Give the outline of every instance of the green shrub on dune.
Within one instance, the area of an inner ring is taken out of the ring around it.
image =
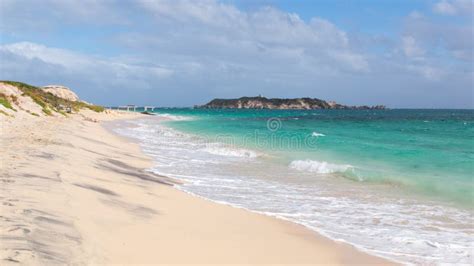
[[[9,109],[15,110],[12,106],[9,100],[6,95],[5,95],[1,93],[0,94],[0,104]]]
[[[93,111],[98,112],[102,112],[106,109],[104,107],[96,105],[89,105],[89,104],[84,107],[88,108]]]
[[[93,105],[80,101],[72,101],[58,97],[49,92],[47,92],[41,88],[20,82],[10,81],[0,81],[1,82],[17,87],[23,94],[24,96],[28,96],[36,103],[41,106],[43,112],[47,115],[52,115],[52,111],[65,115],[64,111],[69,109],[76,112],[83,108],[87,108],[93,111],[97,112],[101,112],[105,110],[105,108],[101,106]],[[2,98],[0,94],[0,104],[12,109],[11,106],[6,97]],[[10,107],[5,105],[3,100],[4,98],[6,102]]]

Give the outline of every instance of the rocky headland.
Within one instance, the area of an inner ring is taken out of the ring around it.
[[[363,110],[374,109],[386,109],[385,105],[367,106],[352,106],[344,105],[331,101],[326,101],[315,98],[295,98],[291,99],[273,98],[268,98],[257,96],[259,97],[243,97],[236,99],[214,99],[208,103],[200,106],[196,106],[196,108],[213,109],[301,109],[305,110],[318,109],[359,109]]]

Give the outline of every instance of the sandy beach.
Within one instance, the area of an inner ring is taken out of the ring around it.
[[[363,1],[353,0],[0,0],[0,265],[412,265],[474,265],[474,0]]]
[[[13,118],[1,116],[1,181],[0,252],[1,264],[43,265],[62,264],[86,265],[97,264],[313,264],[390,264],[390,262],[361,252],[347,244],[339,243],[318,235],[300,225],[211,202],[172,188],[177,181],[146,171],[154,163],[140,151],[140,147],[132,141],[112,134],[102,123],[107,123],[107,128],[113,127],[112,121],[144,117],[140,114],[118,112],[96,113],[89,110],[66,117],[42,117],[26,116]]]

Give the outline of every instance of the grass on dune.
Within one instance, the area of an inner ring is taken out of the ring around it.
[[[97,112],[101,112],[105,110],[104,107],[95,105],[88,104],[80,101],[70,101],[56,96],[38,87],[33,86],[25,83],[13,81],[0,81],[1,82],[17,87],[22,92],[24,96],[28,96],[36,103],[41,106],[43,112],[47,115],[52,115],[52,112],[56,112],[65,115],[65,113],[61,110],[65,107],[69,107],[75,112],[76,112],[83,108],[87,108],[93,111]],[[3,104],[1,101],[1,95],[0,98],[0,103]]]
[[[1,93],[0,94],[0,104],[9,109],[16,111],[12,106],[8,97],[5,95]]]
[[[2,114],[6,116],[10,116],[10,115],[2,110],[0,110],[0,114]]]

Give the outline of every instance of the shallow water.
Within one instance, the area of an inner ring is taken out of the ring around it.
[[[145,152],[153,156],[156,164],[153,171],[188,181],[181,189],[216,201],[226,203],[301,223],[331,238],[348,242],[366,251],[404,262],[427,263],[471,263],[473,246],[473,197],[474,125],[473,110],[410,110],[364,111],[323,110],[317,111],[211,110],[172,109],[158,111],[161,115],[165,114],[169,121],[161,122],[148,119],[134,121],[135,126],[118,129],[119,133],[139,139]]]

